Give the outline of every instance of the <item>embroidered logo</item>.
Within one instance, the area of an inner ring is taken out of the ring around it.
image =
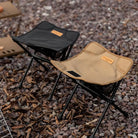
[[[110,58],[106,56],[102,56],[101,59],[111,64],[113,63],[113,59]]]
[[[53,30],[50,32],[60,37],[64,34],[55,30]]]

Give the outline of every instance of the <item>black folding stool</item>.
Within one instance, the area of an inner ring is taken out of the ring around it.
[[[79,37],[79,33],[75,31],[71,31],[66,29],[60,28],[46,21],[44,21],[39,24],[33,29],[27,33],[24,34],[16,37],[12,36],[12,39],[22,48],[27,52],[30,57],[31,55],[31,60],[21,81],[19,85],[19,88],[21,88],[24,80],[27,74],[27,73],[31,66],[33,61],[34,60],[44,67],[45,71],[46,70],[48,69],[40,62],[42,61],[51,64],[48,58],[46,58],[36,55],[37,51],[38,52],[48,57],[50,57],[53,59],[60,58],[60,60],[64,60],[67,59],[72,48],[72,47],[78,38]],[[32,53],[30,52],[24,45],[34,50],[36,52]],[[60,75],[59,76],[60,78]]]
[[[114,106],[116,110],[117,109],[126,117],[128,117],[128,113],[124,111],[116,105],[114,100],[113,99],[123,77],[124,77],[131,67],[133,63],[133,61],[129,58],[117,55],[114,54],[109,51],[99,44],[95,42],[91,42],[77,55],[71,58],[64,61],[57,61],[51,60],[51,63],[61,72],[73,79],[76,84],[75,87],[65,105],[62,112],[59,114],[58,119],[61,120],[63,115],[69,104],[78,87],[79,86],[94,96],[100,97],[102,99],[107,102],[107,104],[102,114],[94,131],[90,138],[94,138],[95,134],[97,131],[110,105]],[[57,84],[56,83],[51,94],[51,99],[53,95]],[[58,82],[59,78],[57,81]]]

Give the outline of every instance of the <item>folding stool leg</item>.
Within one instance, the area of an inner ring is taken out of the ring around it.
[[[97,93],[84,85],[78,82],[76,83],[78,84],[84,88],[85,90],[89,91],[94,94],[101,98],[102,99],[109,103],[122,113],[125,117],[128,117],[128,113],[124,111],[115,104],[115,101],[114,101],[110,99],[106,96],[101,93],[102,94]],[[118,88],[120,84],[120,82],[118,82],[117,87],[116,85],[112,91],[117,91]]]
[[[49,69],[38,60],[34,57],[34,60],[40,64],[45,70],[46,71]]]
[[[101,116],[95,129],[93,133],[90,137],[90,138],[94,138],[95,135],[102,121],[103,120],[106,113],[111,103],[108,102],[104,110],[102,115]],[[115,92],[114,92],[111,97],[112,100],[115,95]]]
[[[72,44],[69,48],[69,49],[65,58],[66,60],[68,58],[72,48],[74,44]]]
[[[128,117],[128,113],[125,111],[124,111],[120,108],[113,102],[109,103],[115,107],[115,109],[116,109],[120,111],[126,118]]]
[[[59,80],[61,76],[62,72],[60,72],[57,79],[56,80],[56,81],[53,88],[51,93],[48,99],[50,101],[52,98],[54,93]]]
[[[112,105],[121,112],[123,113],[126,118],[125,114],[126,116],[127,112],[126,114],[125,111],[124,111],[118,107],[118,106],[113,103],[115,102],[109,102],[112,101],[120,84],[120,81],[114,89],[113,87],[113,90],[111,91],[113,91],[111,96],[110,101],[106,101],[107,103],[107,105],[106,105],[102,115],[101,116],[95,129],[94,130],[93,134],[89,137],[91,138],[95,138],[94,137],[102,121],[103,120],[106,113],[110,105]]]
[[[76,91],[78,87],[78,84],[76,84],[74,90],[73,89],[72,93],[69,98],[63,110],[58,117],[58,120],[61,120],[63,115],[69,104],[72,98]]]
[[[60,72],[58,76],[58,78],[57,78],[51,93],[48,99],[50,101],[52,98],[54,94],[56,87],[61,76],[62,72]],[[68,50],[65,50],[65,52],[62,57],[61,60],[61,61],[67,59],[71,51],[73,45],[71,45]],[[67,53],[66,54],[66,52],[67,52]]]
[[[37,60],[33,57],[32,57],[30,62],[23,77],[22,78],[22,79],[18,87],[21,88],[24,80],[31,66],[34,59],[37,61],[35,62],[38,62],[45,70],[49,70],[38,60]]]
[[[93,134],[89,137],[91,138],[95,138],[94,137],[102,121],[103,120],[106,113],[110,105],[110,103],[107,103],[107,104],[104,110],[102,115],[101,116],[95,129],[94,130]]]
[[[22,78],[22,79],[18,87],[21,88],[24,80],[30,68],[34,58],[32,57],[30,62],[23,77]]]

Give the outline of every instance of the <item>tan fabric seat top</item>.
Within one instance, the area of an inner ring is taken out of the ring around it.
[[[3,7],[3,11],[1,12],[0,13],[0,19],[3,18],[11,17],[20,15],[22,13],[9,1],[5,2],[0,2],[0,6]]]
[[[124,77],[131,67],[133,63],[133,61],[129,58],[113,54],[105,48],[96,42],[90,42],[82,51],[82,52],[75,56],[65,61],[57,61],[51,60],[51,63],[58,69],[65,74],[72,78],[85,81],[85,82],[102,85],[105,85],[116,82],[120,80]]]
[[[21,53],[25,52],[24,51],[21,47],[20,49],[20,46],[15,43],[10,36],[5,37],[1,38],[0,39],[0,58],[7,56],[10,56],[15,55]]]

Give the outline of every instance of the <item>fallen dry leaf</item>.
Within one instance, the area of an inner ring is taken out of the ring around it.
[[[20,125],[16,126],[13,126],[12,129],[19,129],[24,127],[24,125]]]
[[[31,76],[27,76],[26,79],[28,83],[32,83],[32,79],[33,80]]]
[[[56,123],[58,126],[59,122],[57,118],[57,116],[55,116]]]
[[[1,110],[3,111],[7,110],[11,108],[11,104],[6,107]]]
[[[26,138],[29,138],[30,137],[31,129],[32,128],[28,128],[27,133],[27,134]]]
[[[6,88],[3,88],[3,89],[7,96],[9,96],[9,94]]]
[[[86,125],[90,125],[90,124],[95,122],[99,119],[95,119],[89,122],[86,122]]]
[[[78,118],[82,118],[84,116],[82,115],[78,115],[74,117],[75,119]]]
[[[49,132],[55,133],[53,129],[48,125],[47,128],[51,131]]]

